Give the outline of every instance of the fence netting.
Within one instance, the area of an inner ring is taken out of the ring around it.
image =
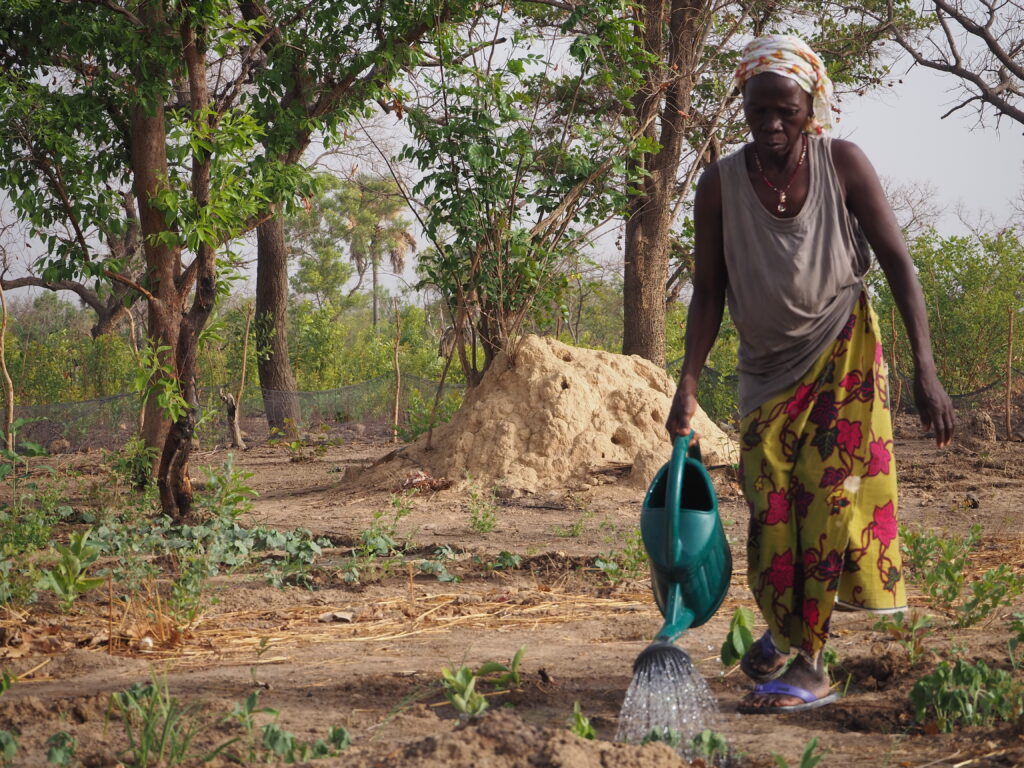
[[[394,376],[383,376],[376,379],[324,391],[286,393],[252,387],[244,393],[240,410],[240,426],[247,439],[257,442],[271,437],[266,416],[266,407],[287,408],[298,415],[295,431],[301,435],[336,435],[355,425],[386,430],[392,425],[395,397]],[[30,441],[52,450],[79,451],[99,449],[116,450],[139,432],[141,400],[138,394],[124,394],[88,401],[33,405],[15,405],[15,418],[24,421],[17,434],[19,442]],[[197,435],[201,449],[226,444],[228,433],[226,409],[217,388],[210,387],[200,390]],[[403,374],[399,391],[399,425],[404,426],[417,414],[431,407],[439,382]],[[444,399],[462,391],[462,385],[446,384],[442,393]]]

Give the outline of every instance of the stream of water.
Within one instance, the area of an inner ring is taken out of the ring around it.
[[[615,740],[630,743],[640,743],[650,736],[653,731],[661,736],[661,740],[670,741],[679,738],[677,749],[685,753],[692,739],[706,729],[711,728],[718,710],[716,701],[706,681],[683,650],[674,645],[658,643],[649,647],[638,658],[634,667],[634,676],[625,696],[619,719]]]

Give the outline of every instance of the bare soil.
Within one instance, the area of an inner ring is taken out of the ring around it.
[[[394,449],[384,438],[349,432],[341,444],[297,453],[286,446],[259,445],[236,457],[259,494],[252,521],[283,528],[305,527],[332,540],[314,573],[315,588],[271,588],[257,568],[213,580],[208,607],[193,627],[113,649],[104,640],[118,618],[118,584],[86,594],[68,615],[46,601],[0,619],[0,666],[21,679],[0,700],[0,728],[20,731],[16,766],[45,766],[46,738],[62,729],[78,738],[78,760],[85,766],[116,766],[125,738],[109,709],[109,694],[163,675],[175,697],[223,713],[255,690],[296,738],[312,740],[338,724],[350,729],[354,744],[343,756],[314,763],[332,766],[534,766],[659,768],[686,764],[665,745],[631,746],[610,743],[634,659],[661,624],[645,577],[612,582],[593,562],[597,556],[620,549],[637,524],[641,494],[606,472],[581,489],[559,488],[496,502],[497,529],[484,534],[471,530],[467,495],[454,489],[417,495],[400,527],[414,563],[393,568],[370,583],[345,584],[342,568],[359,535],[390,502],[389,491],[352,484],[352,469],[366,466]],[[714,472],[736,563],[732,591],[717,616],[681,639],[721,703],[717,727],[750,766],[774,766],[773,752],[797,766],[805,744],[814,737],[828,751],[823,766],[1024,766],[1022,723],[936,734],[914,722],[907,695],[915,680],[935,666],[934,656],[911,667],[903,649],[872,628],[876,617],[838,613],[833,623],[837,686],[845,693],[839,703],[802,715],[740,716],[735,707],[750,685],[738,670],[724,670],[716,656],[735,606],[754,607],[744,579],[745,508],[729,469]],[[1024,570],[1024,444],[969,439],[941,452],[908,420],[898,423],[897,461],[901,475],[901,519],[908,525],[962,534],[977,522],[985,532],[971,576],[1002,562]],[[509,660],[519,646],[526,646],[522,689],[490,697],[491,713],[465,728],[445,700],[439,684],[440,668]],[[910,604],[936,616],[937,631],[927,644],[938,653],[958,646],[965,655],[1006,667],[1007,611],[1024,609],[1021,601],[978,627],[956,631],[911,584]],[[447,544],[458,554],[447,568],[462,581],[447,584],[417,572],[414,561]],[[101,458],[92,454],[54,457],[48,461],[75,468],[81,489],[103,483]],[[597,729],[599,741],[585,742],[565,730],[576,701]],[[504,550],[523,557],[516,570],[488,568]],[[211,744],[226,737],[228,725],[216,725],[200,739]],[[198,464],[220,465],[227,452],[202,453]],[[334,612],[350,614],[351,621],[321,621]]]

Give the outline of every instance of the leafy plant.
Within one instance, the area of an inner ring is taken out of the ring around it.
[[[622,550],[606,553],[595,559],[594,566],[603,572],[612,584],[627,578],[640,578],[647,572],[649,565],[648,557],[639,528],[635,528],[628,537]]]
[[[419,564],[419,571],[424,574],[435,576],[440,582],[449,583],[456,583],[460,581],[459,577],[450,573],[447,568],[443,557],[437,557],[436,554],[434,559],[425,560]]]
[[[149,447],[139,435],[130,438],[120,450],[113,455],[111,462],[111,468],[116,476],[132,488],[141,489],[153,486],[154,482],[153,469],[157,452],[155,447]]]
[[[135,683],[126,690],[112,694],[110,698],[110,709],[120,717],[128,743],[124,757],[136,768],[173,766],[197,759],[191,753],[192,742],[206,728],[207,724],[201,717],[197,706],[183,706],[169,691],[166,681],[155,679],[148,684]],[[197,762],[207,762],[237,740],[233,738],[199,757]]]
[[[982,660],[972,663],[959,659],[952,664],[944,660],[934,671],[917,680],[910,693],[910,699],[915,711],[915,717],[919,722],[934,721],[940,731],[949,732],[957,725],[990,725],[1000,720],[1012,721],[1024,714],[1024,685],[1005,670],[990,667]]]
[[[582,739],[591,740],[596,739],[596,732],[589,719],[583,713],[579,701],[574,701],[573,714],[570,721],[569,730],[574,734]]]
[[[496,510],[497,506],[493,489],[483,490],[477,481],[471,480],[467,483],[466,490],[468,497],[467,509],[470,517],[470,528],[477,533],[488,533],[494,530],[497,524]]]
[[[0,730],[0,763],[7,765],[13,760],[17,752],[18,744],[16,734],[10,731],[4,730]]]
[[[68,546],[58,544],[54,546],[61,557],[54,569],[43,572],[41,586],[54,592],[60,600],[64,610],[70,610],[77,598],[83,593],[104,583],[105,579],[101,577],[90,577],[86,575],[87,569],[98,559],[100,549],[87,543],[91,529],[87,527],[85,530],[71,535]]]
[[[958,628],[971,626],[987,618],[994,618],[997,614],[997,610],[1024,592],[1024,574],[1016,574],[1008,564],[1004,563],[985,572],[979,580],[970,585],[970,596],[959,609],[956,624]]]
[[[818,746],[818,740],[816,736],[806,744],[799,763],[799,768],[813,768],[818,765],[827,753],[826,749],[819,751]],[[781,768],[789,768],[789,764],[784,757],[776,753],[772,753],[778,767]]]
[[[69,766],[74,757],[77,746],[77,740],[69,733],[65,731],[59,731],[48,738],[46,744],[48,749],[47,754],[47,760],[49,764],[65,767]]]
[[[714,763],[718,758],[726,757],[731,753],[726,739],[719,733],[710,729],[705,729],[691,739],[689,751],[699,756],[710,760]]]
[[[922,583],[924,589],[936,607],[949,610],[959,598],[965,581],[969,555],[980,539],[981,526],[975,524],[965,537],[940,537],[933,533],[917,533],[904,528],[902,542],[910,566]]]
[[[292,764],[311,760],[337,756],[351,744],[351,737],[344,727],[331,727],[326,740],[318,739],[314,742],[301,742],[290,732],[281,728],[276,722],[265,724],[261,729],[261,742],[270,754],[287,764]]]
[[[1010,622],[1010,631],[1015,635],[1008,640],[1008,654],[1012,665],[1015,670],[1019,670],[1024,662],[1024,652],[1018,653],[1018,648],[1024,645],[1024,613],[1016,613],[1012,615]]]
[[[398,437],[405,442],[413,442],[421,435],[427,432],[431,426],[447,423],[458,410],[462,403],[463,395],[461,391],[448,391],[439,402],[433,425],[430,420],[433,404],[433,397],[424,398],[418,389],[413,389],[409,395],[409,400],[405,409],[405,424],[400,424],[398,428]]]
[[[663,726],[652,729],[641,741],[641,745],[657,742],[665,743],[674,749],[678,749],[682,745],[684,740],[683,735],[679,730]]]
[[[748,608],[740,606],[736,608],[730,621],[728,633],[720,649],[720,656],[722,664],[727,667],[737,664],[754,644],[753,632],[754,624],[754,613]]]
[[[511,570],[518,569],[522,562],[522,556],[504,550],[499,552],[495,560],[487,564],[488,570]]]
[[[489,706],[485,697],[475,689],[479,677],[469,668],[464,665],[454,672],[444,666],[441,671],[443,688],[445,695],[452,707],[461,715],[470,719],[478,718]]]
[[[879,619],[874,625],[874,630],[885,632],[903,647],[907,653],[909,663],[913,665],[920,661],[926,651],[924,646],[926,638],[934,632],[932,620],[928,615],[915,612],[906,617],[902,611],[889,616],[885,616]]]
[[[520,646],[508,664],[493,661],[482,664],[476,672],[477,677],[490,678],[486,680],[498,689],[507,690],[518,688],[521,684],[520,666],[526,650],[526,646]]]

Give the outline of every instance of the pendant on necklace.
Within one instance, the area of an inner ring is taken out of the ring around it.
[[[779,196],[779,202],[777,206],[777,210],[779,213],[783,213],[787,210],[786,201],[786,194],[784,191],[780,191]]]

